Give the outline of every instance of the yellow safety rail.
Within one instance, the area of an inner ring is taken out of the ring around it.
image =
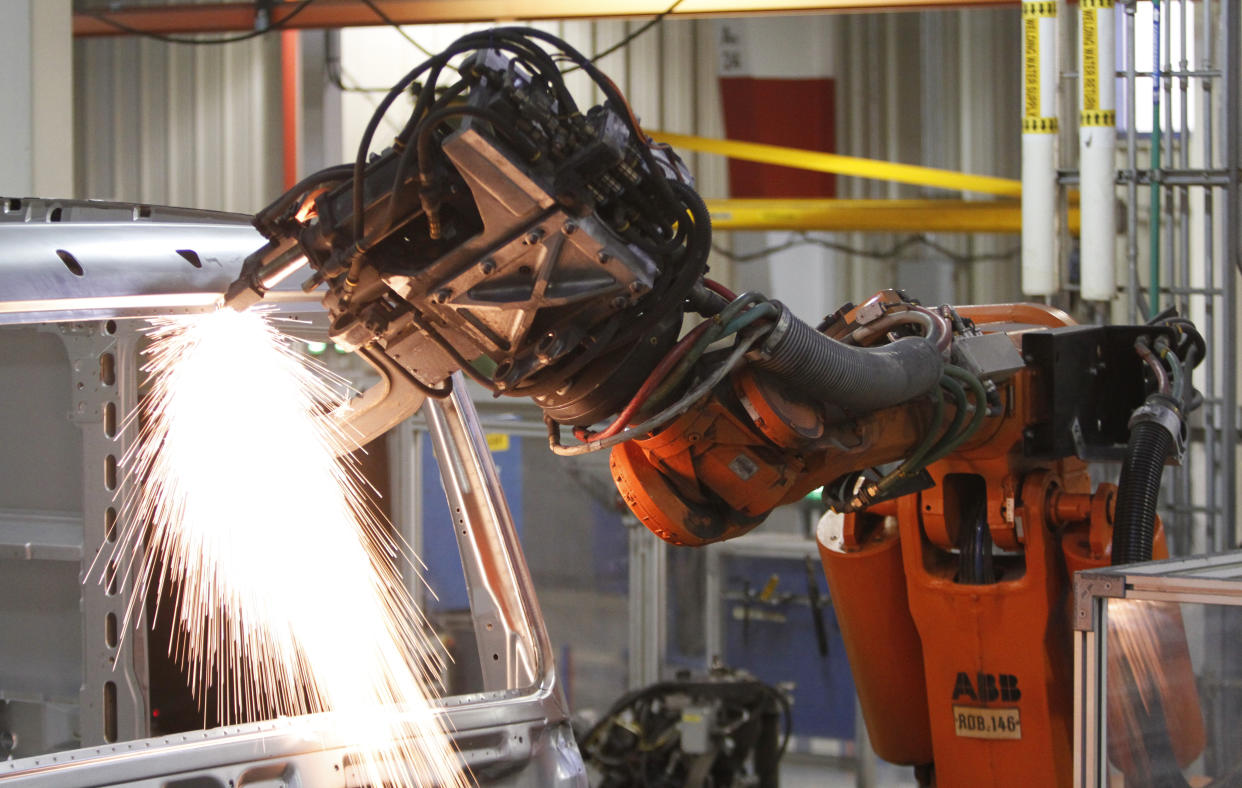
[[[721,155],[736,159],[856,177],[884,180],[950,190],[972,192],[1008,197],[1021,197],[1021,184],[1017,180],[971,174],[948,170],[757,143],[709,138],[647,130],[656,141],[667,143],[677,148]]]

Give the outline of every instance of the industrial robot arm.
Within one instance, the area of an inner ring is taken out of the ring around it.
[[[1118,459],[1129,435],[1127,416],[1144,404],[1149,389],[1202,357],[1201,341],[1184,320],[1169,316],[1159,325],[1043,341],[1076,348],[1069,365],[1026,351],[1024,333],[1072,324],[1062,312],[1034,307],[931,309],[889,290],[856,307],[847,305],[815,329],[760,293],[735,295],[705,276],[710,240],[710,218],[677,154],[645,136],[625,99],[589,59],[552,35],[527,28],[499,28],[466,36],[408,73],[379,104],[353,162],[314,173],[257,214],[253,223],[270,241],[249,258],[225,300],[239,310],[254,303],[279,281],[307,267],[306,289],[324,288],[334,342],[365,357],[382,379],[340,415],[364,443],[414,411],[426,396],[442,396],[458,369],[495,393],[530,398],[544,410],[553,451],[569,455],[610,448],[615,479],[631,508],[654,531],[675,544],[702,544],[742,534],[773,509],[825,484],[833,508],[846,512],[928,487],[927,466],[959,450],[987,443],[995,450],[1055,459],[1070,453]],[[1192,389],[1183,383],[1178,393],[1148,402],[1143,415],[1177,442]],[[367,158],[383,112],[408,92],[413,109],[389,149]],[[567,89],[560,67],[583,68],[606,98],[604,103],[582,112]],[[1067,389],[1094,375],[1095,387],[1078,398],[1091,413],[1060,413]],[[1111,364],[1084,354],[1107,343]],[[571,427],[582,443],[562,444],[562,426]],[[700,320],[679,339],[688,317]],[[1140,339],[1147,361],[1130,349]]]
[[[407,75],[384,100],[360,146],[358,161],[313,174],[258,214],[254,224],[271,241],[252,256],[225,298],[236,309],[251,305],[282,279],[308,266],[307,289],[324,286],[334,342],[361,354],[380,371],[386,392],[369,392],[353,410],[355,425],[366,439],[390,421],[413,410],[424,396],[443,395],[451,373],[460,369],[497,394],[531,397],[544,411],[561,454],[605,448],[662,428],[684,413],[702,411],[702,399],[742,369],[755,401],[777,380],[833,424],[911,401],[936,389],[949,354],[952,329],[945,317],[890,293],[863,308],[858,335],[832,340],[757,293],[736,297],[704,277],[710,242],[710,219],[677,155],[647,138],[614,85],[574,48],[537,30],[503,28],[466,36]],[[731,458],[752,493],[774,473],[779,477],[758,496],[773,506],[794,487],[801,460],[783,457],[805,445],[770,439],[741,423],[731,441],[755,445],[748,455]],[[680,540],[698,543],[733,534],[739,522],[757,523],[761,506],[751,502],[736,513],[710,485],[700,492],[685,490],[689,507],[706,511],[708,536]],[[391,147],[368,160],[366,155],[381,112],[412,86],[414,109]],[[607,99],[583,114],[567,91],[558,63],[584,68]],[[561,446],[559,425],[579,428],[586,446]],[[445,88],[439,80],[458,56],[458,79]],[[688,313],[704,319],[682,339],[677,339]],[[731,400],[720,406],[744,421],[744,402]],[[882,460],[909,448],[889,439]],[[585,429],[611,417],[613,426],[593,436]],[[732,341],[730,352],[707,351]]]
[[[324,288],[333,341],[364,356],[382,378],[342,415],[364,442],[414,411],[426,396],[444,396],[458,369],[495,394],[530,398],[544,411],[552,450],[565,456],[610,448],[613,478],[630,508],[654,533],[675,544],[698,545],[738,536],[816,487],[845,520],[820,535],[829,582],[877,752],[891,761],[931,763],[931,736],[953,720],[1005,726],[1005,738],[1027,738],[1017,769],[1067,775],[1068,659],[1050,628],[1066,626],[1055,610],[1070,570],[1159,554],[1153,478],[1184,446],[1184,414],[1197,403],[1188,373],[1205,353],[1190,322],[1169,313],[1143,326],[1077,326],[1061,311],[1037,305],[929,308],[898,291],[885,291],[812,327],[760,293],[734,294],[705,276],[710,242],[710,216],[677,154],[647,137],[615,85],[578,51],[543,31],[504,27],[467,35],[407,74],[382,101],[360,144],[357,161],[313,174],[256,215],[254,224],[270,241],[248,259],[225,301],[240,310],[260,300],[275,283],[306,267],[305,289]],[[935,699],[959,676],[1003,675],[1016,684],[1030,667],[1012,714],[961,712]],[[946,784],[967,784],[944,769],[1005,759],[971,749],[989,742],[955,723],[937,736],[935,761]],[[382,114],[407,92],[414,108],[390,148],[367,157]],[[562,65],[584,70],[606,99],[582,112],[565,86]],[[1120,488],[1091,489],[1085,460],[1125,460]],[[878,666],[857,644],[882,641],[905,654]],[[894,694],[891,687],[905,687],[932,705],[922,715]],[[908,722],[882,727],[880,708],[892,707]],[[960,598],[960,608],[919,600]],[[1005,595],[977,590],[1007,583]]]

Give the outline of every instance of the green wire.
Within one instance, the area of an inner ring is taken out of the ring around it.
[[[923,439],[904,462],[895,470],[879,481],[876,486],[880,492],[887,491],[899,481],[908,477],[924,467],[923,459],[939,439],[940,430],[944,420],[944,399],[940,387],[936,386],[933,390],[933,394],[935,406],[932,421]]]
[[[956,378],[971,388],[976,398],[975,408],[972,420],[957,443],[958,446],[973,437],[982,427],[987,415],[987,393],[982,383],[977,376],[960,367],[953,365],[945,365],[944,370],[946,374]]]
[[[722,336],[726,336],[737,332],[759,319],[764,317],[775,316],[779,314],[777,307],[768,301],[755,306],[729,321],[724,327]]]
[[[691,348],[668,376],[652,393],[647,402],[639,411],[644,414],[654,412],[662,402],[670,395],[686,376],[705,351],[707,347],[721,337],[723,333],[723,326],[715,325],[708,329]]]
[[[944,415],[944,399],[939,385],[934,391],[936,406],[931,425],[925,437],[907,459],[897,469],[880,480],[876,485],[879,492],[884,492],[890,489],[899,481],[911,476],[947,455],[976,434],[982,426],[987,414],[986,392],[981,381],[974,375],[963,369],[952,365],[944,365],[941,385],[947,387],[959,406],[948,429],[940,436],[940,430]],[[956,431],[966,411],[966,392],[957,382],[965,382],[976,396],[976,403],[971,421],[960,432]]]
[[[945,456],[960,444],[961,433],[959,433],[966,416],[968,403],[964,388],[952,377],[942,374],[939,386],[948,389],[953,398],[955,407],[954,414],[949,426],[940,439],[931,449],[924,465],[929,465]]]
[[[674,369],[651,395],[641,413],[651,413],[677,388],[710,345],[722,338],[738,331],[763,317],[777,315],[777,308],[758,294],[745,293],[726,306],[720,313],[712,318],[716,323],[701,336]],[[755,302],[759,304],[743,312],[744,308]]]
[[[1172,396],[1179,404],[1183,402],[1185,379],[1180,361],[1176,355],[1166,346],[1160,348],[1159,352],[1162,359],[1166,361],[1170,371],[1170,375],[1172,383]]]
[[[713,318],[722,324],[726,324],[742,311],[746,307],[752,304],[760,302],[766,302],[766,298],[760,294],[750,291],[740,295],[727,305]]]

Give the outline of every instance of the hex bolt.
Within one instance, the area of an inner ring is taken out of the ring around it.
[[[528,245],[533,245],[538,243],[544,237],[544,231],[541,229],[534,229],[525,236],[524,242]]]
[[[484,259],[481,263],[480,270],[485,275],[490,275],[495,272],[497,265],[492,259]]]
[[[611,304],[612,308],[619,310],[627,306],[629,300],[623,296],[617,296],[612,299]]]
[[[610,254],[604,250],[600,250],[597,255],[598,261],[602,264],[606,264],[612,259]]]
[[[629,284],[629,290],[636,295],[647,291],[648,287],[644,282],[636,281]]]
[[[448,301],[452,296],[452,290],[448,288],[443,288],[436,291],[434,295],[435,303],[442,304]]]
[[[567,221],[562,227],[562,233],[567,236],[572,235],[578,228],[577,224],[571,221]]]

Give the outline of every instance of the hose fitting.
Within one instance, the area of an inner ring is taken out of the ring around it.
[[[1139,423],[1152,423],[1160,426],[1171,436],[1172,442],[1171,454],[1179,463],[1185,452],[1186,429],[1180,404],[1171,396],[1154,392],[1143,404],[1133,412],[1128,425],[1132,432]]]

